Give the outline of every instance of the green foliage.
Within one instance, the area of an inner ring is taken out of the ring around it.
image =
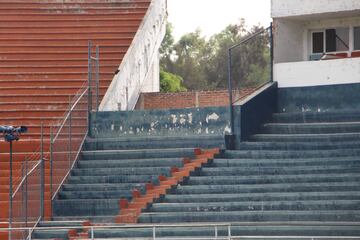
[[[183,80],[180,76],[161,70],[160,73],[160,86],[161,92],[177,92],[186,91],[187,89],[182,85]]]
[[[262,28],[254,26],[249,32],[245,25],[245,21],[241,20],[238,24],[229,25],[224,30],[208,39],[203,38],[199,29],[194,32],[183,35],[178,42],[175,43],[172,33],[172,26],[168,24],[166,36],[160,51],[161,55],[161,66],[164,71],[172,73],[182,77],[184,86],[190,90],[203,90],[226,89],[228,76],[228,49]],[[269,80],[269,63],[270,56],[269,52],[268,35],[264,33],[237,48],[232,51],[233,81],[234,88],[249,87],[255,87]]]

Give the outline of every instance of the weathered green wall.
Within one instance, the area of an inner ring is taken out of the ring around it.
[[[311,111],[318,112],[342,110],[360,110],[360,83],[355,84],[328,85],[326,86],[302,87],[290,88],[282,88],[278,89],[278,112],[302,112]]]
[[[176,109],[164,110],[139,111],[117,112],[101,112],[92,114],[91,119],[91,136],[96,137],[114,137],[137,136],[175,135],[223,135],[230,131],[230,120],[229,112],[227,107],[211,107],[207,108]]]

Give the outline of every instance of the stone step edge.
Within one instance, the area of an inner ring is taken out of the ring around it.
[[[139,190],[133,190],[133,198],[131,202],[125,199],[120,199],[119,203],[121,211],[120,214],[115,217],[115,222],[118,224],[136,224],[141,213],[145,209],[151,204],[153,203],[162,196],[167,194],[166,193],[168,189],[169,191],[172,187],[177,185],[185,179],[183,178],[189,177],[192,172],[206,164],[218,153],[219,155],[220,149],[202,150],[199,148],[194,149],[195,156],[194,160],[184,158],[184,165],[182,168],[178,168],[174,167],[171,172],[171,177],[159,176],[160,184],[155,186],[149,182],[146,186],[146,193],[142,196]]]

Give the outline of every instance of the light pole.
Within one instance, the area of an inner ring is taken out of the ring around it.
[[[12,144],[13,140],[18,141],[21,133],[27,132],[27,127],[23,126],[18,127],[8,126],[0,126],[0,133],[3,134],[4,140],[9,143],[10,147],[9,152],[10,153],[9,170],[10,174],[9,179],[9,226],[9,239],[11,240],[11,236],[12,218],[12,197],[13,193],[12,170],[12,161],[13,163],[12,154],[13,156]]]

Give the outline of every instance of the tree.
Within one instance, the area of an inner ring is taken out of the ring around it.
[[[264,28],[255,25],[249,32],[243,19],[237,24],[233,24],[228,26],[221,32],[213,36],[208,40],[201,36],[201,32],[199,29],[194,32],[183,35],[176,44],[172,35],[172,26],[168,24],[166,35],[160,51],[161,55],[161,66],[164,71],[175,74],[182,77],[185,87],[190,90],[202,90],[227,89],[228,69],[228,49],[254,33]],[[269,80],[269,45],[267,31],[246,43],[232,50],[232,72],[234,89],[246,87],[255,87]]]
[[[183,86],[183,80],[180,76],[161,70],[160,71],[160,88],[161,92],[180,92],[188,90]]]

